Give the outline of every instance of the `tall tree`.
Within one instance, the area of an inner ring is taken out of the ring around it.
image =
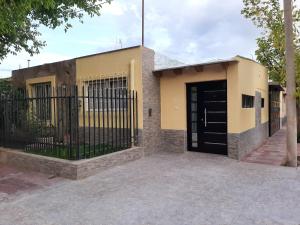
[[[244,6],[242,13],[246,18],[251,19],[254,24],[262,30],[262,36],[257,39],[258,48],[256,51],[257,60],[264,65],[268,69],[269,77],[273,80],[287,86],[287,150],[288,166],[297,166],[297,127],[296,104],[296,97],[300,98],[300,39],[298,26],[300,19],[300,10],[291,4],[297,0],[284,0],[284,10],[281,9],[280,0],[243,0]],[[297,88],[295,87],[297,83]]]
[[[274,81],[276,81],[283,85],[286,85],[285,55],[285,39],[284,18],[284,14],[280,4],[280,0],[243,0],[244,6],[242,13],[245,17],[249,19],[261,30],[262,34],[257,40],[258,47],[255,53],[258,61],[264,65],[268,69],[269,77]],[[297,25],[300,21],[300,10],[293,6],[293,18],[294,24],[293,28],[294,34],[293,38],[295,51],[296,75],[297,88],[296,93],[297,97],[300,98],[300,42],[299,29]]]
[[[39,53],[40,48],[44,46],[47,43],[37,38],[41,35],[38,29],[41,25],[43,25],[49,28],[54,29],[60,26],[64,26],[65,32],[71,27],[70,20],[76,18],[78,18],[81,23],[84,15],[95,16],[99,16],[103,4],[112,2],[109,0],[20,0],[0,0],[0,62],[9,54],[16,54],[22,50],[24,50],[31,55]]]
[[[287,146],[287,157],[288,161],[287,162],[288,166],[297,167],[297,123],[296,100],[295,93],[296,89],[295,80],[295,58],[293,36],[294,36],[293,29],[292,3],[292,0],[284,0],[284,19],[285,23],[284,28],[285,26],[285,51],[286,65],[287,87]]]

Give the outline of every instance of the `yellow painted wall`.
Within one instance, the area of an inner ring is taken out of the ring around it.
[[[263,123],[268,121],[268,78],[265,68],[259,64],[249,60],[237,57],[238,62],[230,63],[226,70],[222,65],[215,65],[205,66],[203,72],[196,72],[194,69],[184,70],[182,74],[177,75],[171,71],[164,72],[160,79],[161,83],[161,129],[180,130],[187,130],[186,99],[186,84],[188,83],[208,81],[223,80],[227,80],[228,117],[228,133],[239,133],[255,127],[255,109],[242,109],[242,94],[245,94],[255,96],[255,91],[259,91],[265,100],[265,108],[262,109],[261,122]]]
[[[187,71],[183,71],[183,74],[176,75],[172,71],[164,72],[160,79],[161,103],[161,129],[182,130],[186,130],[187,125],[186,104],[186,84],[196,82],[216,80],[226,80],[226,73],[222,67],[223,66],[217,65],[219,66],[208,66],[204,68],[204,72],[196,72],[193,68]]]
[[[26,81],[26,90],[27,90],[30,97],[32,97],[32,87],[34,84],[43,83],[49,83],[47,82],[51,83],[52,90],[55,86],[56,88],[56,77],[55,75],[51,75],[51,76],[40,77],[28,79]]]
[[[241,108],[242,97],[242,93],[243,94],[254,96],[256,91],[261,93],[261,97],[265,99],[265,107],[261,111],[261,123],[264,123],[268,121],[268,77],[267,72],[264,66],[251,60],[242,58],[240,57],[236,57],[237,60],[239,60],[238,67],[238,76],[237,80],[236,85],[238,85],[239,93],[237,103],[239,106],[239,110],[238,112],[240,115],[239,123],[231,123],[232,127],[230,127],[230,133],[239,133],[250,129],[255,127],[255,108]]]
[[[141,52],[142,50],[140,46],[135,48],[126,49],[118,51],[105,53],[76,59],[76,80],[77,84],[81,85],[88,81],[103,79],[120,76],[129,78],[128,82],[130,85],[131,90],[136,90],[138,94],[138,124],[139,128],[143,128],[143,117],[142,119],[143,111],[143,102],[142,79]],[[82,113],[82,106],[81,108],[81,114],[79,118],[83,118]],[[79,90],[79,95],[81,95],[82,90]],[[83,121],[81,119],[80,124],[82,125]],[[96,113],[96,117],[98,117],[98,113]]]

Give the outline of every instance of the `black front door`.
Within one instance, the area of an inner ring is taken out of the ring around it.
[[[195,151],[227,155],[227,85],[226,81],[214,81],[212,82],[206,82],[187,84],[187,108],[188,150]]]

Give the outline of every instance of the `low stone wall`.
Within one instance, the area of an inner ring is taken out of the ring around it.
[[[240,160],[241,159],[247,154],[261,146],[267,139],[269,135],[269,131],[268,122],[265,123],[260,125],[255,128],[251,129],[250,129],[244,132],[236,134],[228,134],[228,156],[231,158]]]
[[[123,164],[127,162],[139,159],[143,157],[144,153],[143,148],[139,147],[129,149],[94,158],[76,161],[72,161],[31,154],[11,149],[0,148],[0,163],[5,164],[23,169],[28,170],[49,174],[75,180],[78,179],[82,179],[88,177],[111,167]]]

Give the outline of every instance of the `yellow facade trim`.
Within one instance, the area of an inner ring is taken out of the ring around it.
[[[40,77],[28,79],[26,81],[26,89],[28,93],[29,98],[30,98],[34,97],[32,93],[33,93],[33,89],[32,91],[33,85],[37,84],[46,83],[51,83],[51,90],[53,90],[56,86],[56,77],[55,75],[52,75],[48,76]],[[50,123],[48,124],[54,124],[55,118],[55,116],[53,112],[51,115],[51,121],[47,121]],[[55,101],[51,101],[51,109],[52,113],[55,106],[56,102]],[[55,90],[53,94],[52,92],[52,96],[55,96]],[[32,103],[32,107],[34,107],[33,105]],[[30,111],[33,110],[32,108]]]
[[[135,90],[135,60],[131,60],[130,65],[130,88],[131,90]]]
[[[32,97],[32,87],[34,84],[45,83],[49,83],[47,82],[51,83],[51,88],[54,89],[52,88],[56,87],[56,77],[55,75],[51,75],[49,76],[39,77],[28,79],[26,81],[26,90],[28,91],[29,97]]]

